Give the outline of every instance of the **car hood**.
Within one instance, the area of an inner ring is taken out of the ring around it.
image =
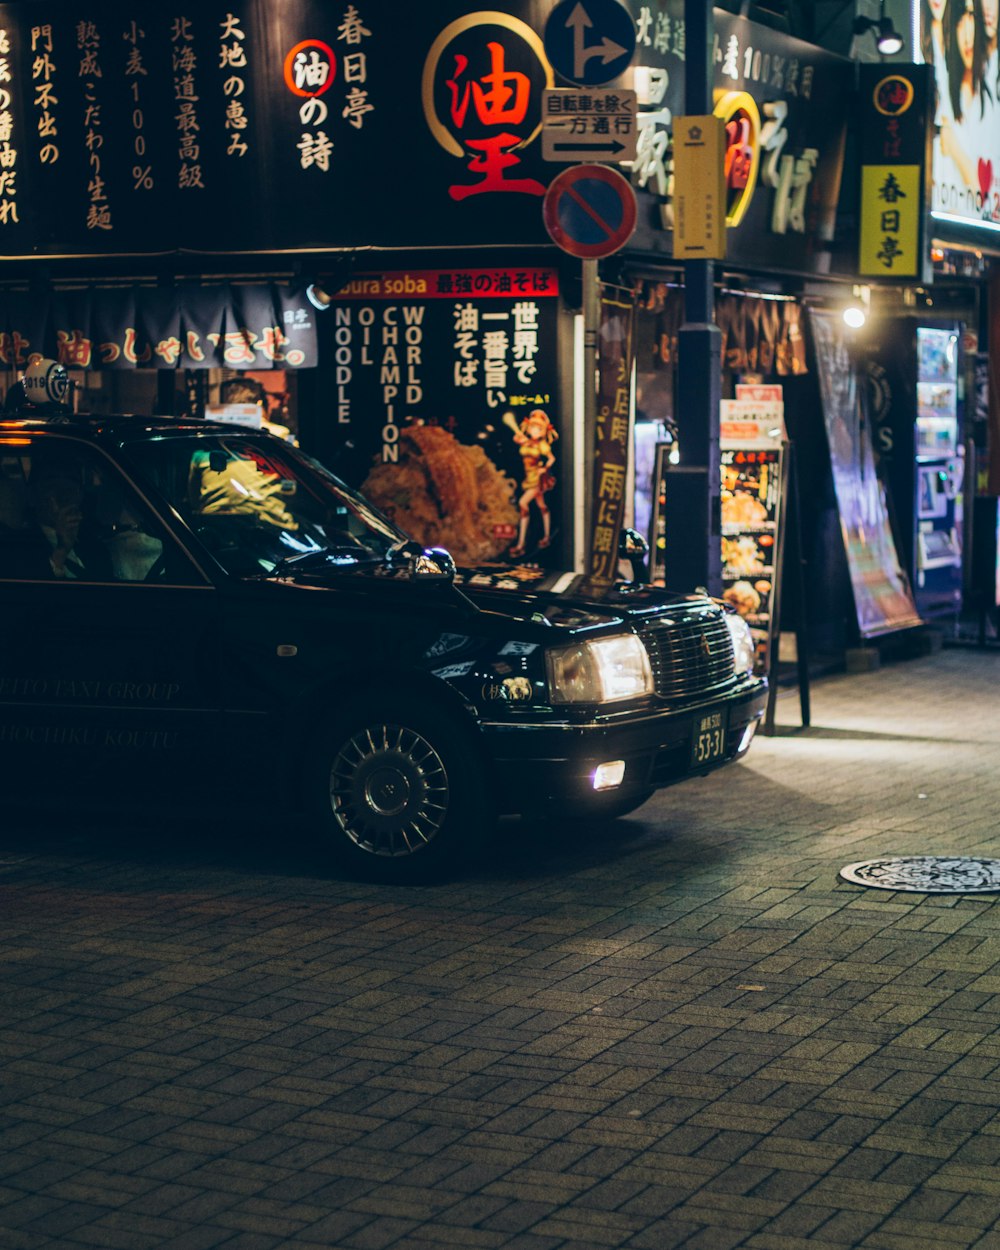
[[[490,615],[567,629],[592,629],[620,625],[627,620],[639,625],[641,618],[684,606],[703,608],[710,601],[702,594],[679,594],[638,582],[620,580],[610,584],[596,581],[576,572],[547,570],[536,565],[494,564],[458,569],[453,583],[420,580],[409,581],[407,594],[416,594],[420,599],[441,602],[442,594],[459,599]],[[371,578],[401,586],[395,575],[385,579],[386,569],[369,567],[350,572],[303,568],[282,580],[313,588],[343,586],[345,577],[365,583]]]
[[[705,606],[706,596],[699,594],[679,594],[638,582],[620,580],[612,583],[599,582],[574,572],[545,570],[531,565],[492,566],[459,570],[454,583],[479,609],[537,622],[542,619],[550,625],[572,628],[591,628],[655,614],[686,604]]]

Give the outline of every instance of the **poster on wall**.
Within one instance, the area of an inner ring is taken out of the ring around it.
[[[559,501],[566,469],[559,442],[557,371],[558,274],[553,268],[418,270],[357,274],[334,298],[324,315],[335,381],[328,460],[332,468],[423,545],[447,547],[459,564],[470,566],[512,559],[558,561],[561,545]]]
[[[854,599],[858,629],[862,640],[922,624],[907,577],[899,561],[889,519],[884,487],[876,473],[870,433],[861,423],[855,371],[849,355],[842,322],[835,314],[812,309],[808,310],[815,347],[822,405],[842,534]]]
[[[1000,59],[998,55],[998,6],[995,0],[978,0],[974,2],[920,3],[919,51],[923,61],[933,66],[934,88],[934,135],[932,147],[932,211],[936,216],[956,220],[958,224],[1000,226]]]

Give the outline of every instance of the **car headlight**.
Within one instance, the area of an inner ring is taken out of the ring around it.
[[[637,697],[655,691],[647,650],[635,634],[624,635],[580,642],[567,647],[550,650],[546,655],[550,696],[552,703],[605,703]]]
[[[731,636],[734,654],[734,669],[737,674],[747,674],[753,672],[755,661],[755,645],[751,631],[745,620],[735,612],[726,613],[725,620]]]

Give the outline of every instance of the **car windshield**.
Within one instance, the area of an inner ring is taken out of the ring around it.
[[[238,576],[266,575],[299,559],[351,567],[384,559],[389,548],[405,536],[317,462],[277,440],[236,434],[186,437],[168,436],[129,446],[128,453],[139,468],[228,572]]]

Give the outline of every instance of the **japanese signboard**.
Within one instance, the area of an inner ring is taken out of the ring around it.
[[[956,0],[948,4],[920,4],[918,55],[933,71],[932,214],[946,226],[969,228],[994,242],[1000,222],[1000,63],[997,49],[998,7],[992,0],[974,4]]]
[[[930,280],[929,243],[925,236],[927,197],[925,190],[930,144],[930,68],[922,65],[892,67],[891,73],[884,64],[861,65],[860,92],[862,114],[861,135],[861,181],[859,274],[889,278],[914,277]]]
[[[0,4],[0,255],[170,254],[178,249],[220,253],[377,244],[545,243],[538,207],[548,176],[541,158],[541,91],[554,82],[536,26],[529,24],[533,6],[516,1],[509,12],[452,10],[439,24],[427,9],[375,0],[329,4],[324,0],[208,0],[166,9],[114,0],[96,7],[77,0],[39,0],[31,5]]]
[[[720,402],[721,523],[723,599],[732,604],[749,625],[754,639],[756,672],[765,674],[769,668],[781,576],[784,419],[780,387],[743,388],[739,398]]]
[[[79,0],[0,4],[0,257],[262,253],[275,250],[397,246],[547,245],[538,205],[552,179],[552,165],[543,159],[543,93],[556,85],[537,0],[510,0],[501,7],[399,5],[391,0],[213,0],[167,9],[120,0],[90,6]],[[818,266],[817,243],[830,235],[844,125],[840,97],[848,88],[851,63],[721,11],[717,14],[716,81],[737,111],[726,113],[730,192],[743,206],[742,220],[730,236],[728,258],[781,269]],[[577,102],[627,96],[608,86],[635,60],[644,73],[629,178],[643,200],[636,246],[670,254],[672,120],[683,98],[685,39],[682,0],[576,2],[564,5],[559,45],[569,69],[582,72]],[[588,157],[606,159],[597,108],[587,118]],[[574,25],[576,9],[594,12],[590,29]],[[578,129],[586,110],[566,114]]]
[[[600,316],[598,334],[598,390],[592,488],[591,525],[588,547],[588,575],[596,581],[613,581],[617,575],[619,536],[623,524],[630,435],[630,408],[634,351],[634,329],[635,307],[632,293],[602,284],[600,292]]]
[[[727,201],[726,260],[774,270],[822,271],[828,264],[827,243],[833,239],[846,133],[844,101],[853,91],[853,63],[776,30],[715,9],[715,114],[722,119],[726,134],[724,172]],[[641,202],[634,245],[637,249],[669,253],[676,212],[676,146],[673,120],[683,112],[686,34],[681,0],[667,0],[658,5],[633,3],[637,34],[636,73],[647,85],[639,100],[637,155],[629,173]]]
[[[204,369],[223,367],[240,370],[298,369],[317,365],[316,312],[302,291],[279,284],[232,284],[218,286],[78,288],[67,290],[30,289],[0,293],[0,366],[22,370],[33,357],[47,356],[75,369],[164,368]]]
[[[447,547],[461,564],[476,565],[512,556],[559,556],[558,505],[564,471],[560,456],[556,356],[559,281],[555,270],[531,267],[386,272],[356,275],[333,299],[323,325],[334,364],[335,390],[323,459],[421,543]]]

